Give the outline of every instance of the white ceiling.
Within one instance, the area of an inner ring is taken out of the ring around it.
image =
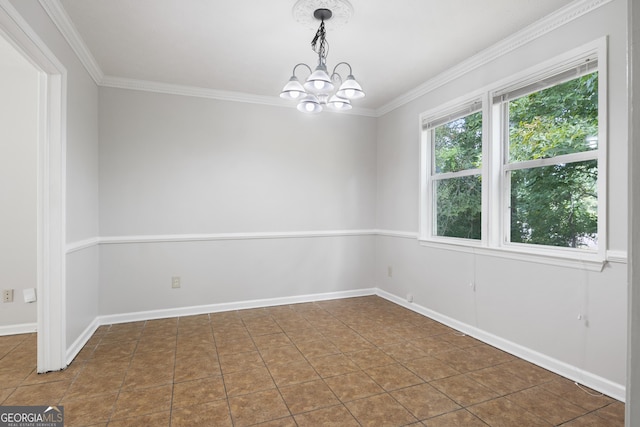
[[[315,68],[317,57],[309,45],[316,32],[296,22],[292,15],[293,0],[59,0],[75,28],[105,76],[255,95],[276,97],[290,76],[294,65],[302,61]],[[354,74],[368,96],[353,103],[368,109],[378,109],[442,72],[568,4],[573,0],[351,0],[354,12],[348,23],[340,28],[326,30],[330,48],[327,62],[330,69],[341,60],[352,64]]]

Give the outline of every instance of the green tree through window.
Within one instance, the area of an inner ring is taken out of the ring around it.
[[[510,198],[510,242],[577,248],[592,248],[597,246],[597,220],[598,198],[597,193],[598,163],[595,155],[588,159],[575,153],[596,152],[598,145],[598,72],[589,74],[513,100],[508,102],[509,116],[509,165],[545,159],[557,158],[556,162],[524,168],[514,168],[508,173],[511,191]]]
[[[482,160],[482,112],[479,111],[464,117],[450,121],[435,128],[434,133],[434,155],[435,169],[434,190],[436,202],[436,235],[441,236],[476,239],[481,239],[482,197],[482,187],[480,171]],[[470,171],[468,175],[459,176],[460,171]],[[437,176],[450,173],[454,175]]]

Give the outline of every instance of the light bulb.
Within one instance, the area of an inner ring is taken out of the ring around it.
[[[295,99],[299,98],[302,93],[303,92],[295,91],[290,91],[289,94],[290,98]]]
[[[313,104],[309,102],[305,104],[305,108],[307,112],[313,112],[315,108],[314,104]]]
[[[354,96],[356,92],[352,89],[348,89],[344,91],[347,98],[350,98]]]

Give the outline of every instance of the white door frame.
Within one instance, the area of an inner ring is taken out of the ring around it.
[[[37,321],[37,371],[41,373],[63,369],[67,366],[66,359],[66,216],[66,94],[67,70],[8,0],[0,0],[0,34],[39,71],[37,190],[37,292],[38,298]]]

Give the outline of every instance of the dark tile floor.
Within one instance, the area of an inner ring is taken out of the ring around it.
[[[64,371],[38,375],[35,371],[36,343],[35,334],[0,337],[0,405],[64,405],[66,426],[299,426],[500,426],[624,426],[624,403],[579,387],[568,380],[455,331],[439,323],[377,297],[364,297],[113,325],[100,327],[70,366]]]

